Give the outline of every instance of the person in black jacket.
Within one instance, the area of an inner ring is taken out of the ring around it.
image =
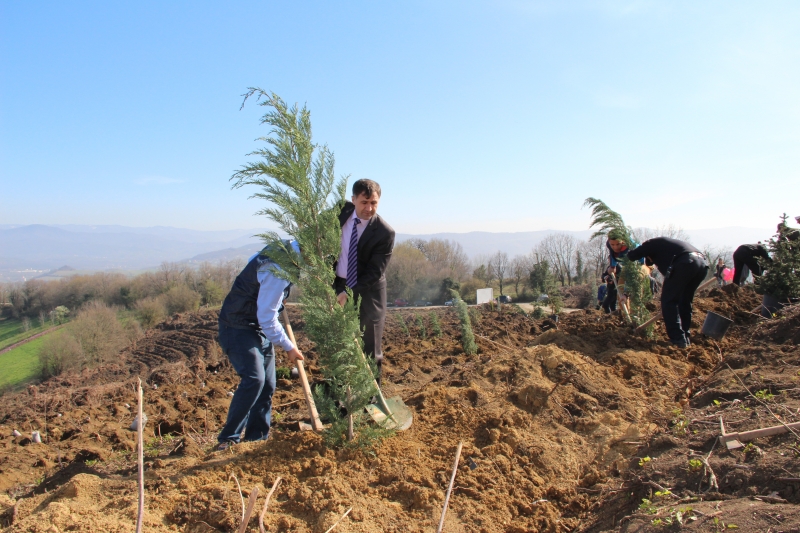
[[[733,253],[734,267],[734,272],[733,283],[742,286],[751,271],[754,276],[762,276],[764,269],[756,258],[762,258],[767,261],[771,261],[766,248],[762,243],[756,244],[747,244],[739,246]]]
[[[690,244],[679,240],[665,237],[658,237],[646,241],[640,246],[628,253],[628,259],[635,260],[645,257],[647,264],[655,264],[664,277],[661,300],[662,315],[670,341],[681,349],[690,345],[690,331],[694,293],[705,278],[709,270],[709,266],[703,255]]]
[[[383,359],[382,338],[387,306],[386,283],[385,272],[391,257],[396,233],[389,224],[376,213],[381,196],[381,189],[378,183],[367,179],[355,181],[352,190],[352,202],[346,202],[339,216],[339,220],[342,227],[342,246],[340,256],[334,266],[336,273],[334,285],[338,301],[342,306],[347,301],[348,295],[345,288],[350,288],[357,303],[360,299],[360,322],[363,330],[364,352],[373,356],[379,371],[378,383]]]

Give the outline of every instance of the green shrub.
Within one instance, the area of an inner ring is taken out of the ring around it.
[[[144,328],[151,328],[162,321],[166,316],[166,309],[161,299],[149,297],[138,301],[134,306],[135,315]]]
[[[162,297],[168,314],[170,315],[184,312],[197,310],[200,304],[201,299],[201,295],[184,285],[178,285],[169,289]]]
[[[80,368],[83,358],[81,348],[76,339],[66,330],[60,330],[44,336],[38,356],[41,368],[42,378],[45,379],[62,374],[66,370]]]

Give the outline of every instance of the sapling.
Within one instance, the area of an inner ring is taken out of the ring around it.
[[[442,332],[440,322],[438,316],[436,312],[433,311],[430,313],[431,331],[434,337],[442,337]]]
[[[419,330],[420,334],[420,338],[424,340],[427,339],[427,331],[425,322],[422,316],[418,315],[415,315],[415,321],[416,325]]]
[[[406,336],[410,336],[410,332],[406,323],[402,315],[398,314],[397,317],[397,321],[399,326],[401,330]]]
[[[341,231],[338,216],[345,201],[347,177],[336,178],[334,172],[334,155],[327,147],[314,144],[312,140],[310,113],[306,107],[289,106],[275,94],[251,87],[245,96],[245,101],[254,95],[267,110],[260,122],[271,127],[270,136],[259,139],[268,145],[252,153],[262,158],[258,161],[246,164],[232,176],[235,188],[254,184],[262,189],[252,196],[269,204],[258,212],[276,223],[281,232],[299,243],[302,256],[298,254],[274,231],[261,235],[267,245],[267,254],[276,265],[275,275],[291,282],[299,288],[302,315],[305,322],[304,332],[313,343],[326,384],[314,390],[316,405],[321,416],[332,422],[324,434],[325,441],[332,446],[366,446],[387,433],[383,429],[371,427],[363,410],[377,392],[374,380],[377,370],[373,362],[364,357],[358,311],[351,292],[344,306],[339,305],[333,288],[334,276],[333,263],[340,253]],[[355,440],[347,442],[348,417],[340,406],[353,416]]]
[[[626,311],[624,306],[620,303],[627,320],[635,326],[643,324],[650,319],[650,314],[645,305],[653,299],[648,277],[643,273],[641,263],[629,260],[626,255],[619,259],[623,269],[619,279],[624,281],[625,291],[629,304],[630,312]],[[606,237],[613,234],[620,240],[624,241],[630,248],[634,248],[633,232],[632,228],[626,225],[620,214],[614,211],[606,204],[602,200],[590,197],[586,199],[584,205],[592,207],[592,221],[589,227],[596,227],[597,229],[591,238],[598,237]],[[653,327],[651,324],[646,330],[648,336],[652,335]]]
[[[457,291],[452,290],[451,293],[460,322],[462,337],[462,346],[466,355],[473,355],[477,353],[477,348],[470,320],[470,314],[468,306],[460,297]]]

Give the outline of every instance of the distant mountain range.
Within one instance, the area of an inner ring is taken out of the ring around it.
[[[78,271],[93,271],[104,270],[133,271],[154,268],[165,261],[195,264],[205,261],[216,262],[249,257],[261,248],[261,241],[255,235],[264,229],[250,229],[215,231],[203,231],[161,226],[140,228],[113,225],[95,226],[67,225],[7,225],[0,225],[0,281],[16,281],[37,277],[66,265]],[[446,239],[460,243],[469,257],[503,251],[511,256],[527,253],[543,239],[558,230],[543,230],[530,232],[500,233],[479,232],[461,233],[438,233],[421,235],[397,234],[397,243],[413,238],[429,239],[433,238]],[[729,227],[717,229],[685,230],[694,244],[699,247],[706,245],[733,249],[739,245],[769,239],[773,229]],[[591,236],[591,230],[561,232],[571,234],[582,240]]]

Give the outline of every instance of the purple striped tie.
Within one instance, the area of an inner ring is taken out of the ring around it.
[[[357,227],[360,222],[360,218],[356,217],[353,225],[348,253],[348,260],[346,284],[348,287],[353,288],[357,282],[357,269],[358,247],[358,236]]]

